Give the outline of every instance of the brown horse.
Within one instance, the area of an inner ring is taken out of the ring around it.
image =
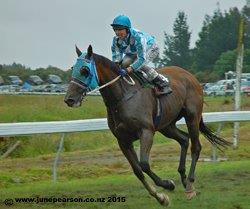
[[[120,148],[130,164],[135,174],[147,190],[153,196],[163,205],[168,205],[169,201],[168,196],[162,193],[158,193],[155,188],[146,181],[143,172],[150,176],[155,184],[169,190],[174,190],[175,186],[172,180],[163,180],[152,171],[149,164],[149,156],[153,141],[153,137],[156,131],[161,132],[164,136],[176,140],[181,146],[180,160],[178,169],[182,183],[186,190],[187,199],[190,199],[196,195],[193,185],[196,164],[200,154],[201,146],[199,139],[199,130],[213,145],[225,146],[230,144],[221,138],[217,137],[203,122],[202,116],[203,100],[203,92],[201,86],[195,77],[184,69],[175,66],[162,68],[158,72],[169,77],[173,91],[171,95],[161,96],[158,100],[153,89],[146,88],[142,88],[141,85],[133,75],[130,76],[135,80],[135,85],[131,85],[121,79],[99,91],[102,96],[107,109],[107,115],[109,128],[117,139]],[[94,84],[103,85],[114,79],[118,76],[118,66],[107,58],[93,53],[91,45],[86,53],[82,53],[76,46],[76,51],[78,55],[77,61],[73,68],[72,77],[65,99],[68,106],[73,107],[77,107],[81,105],[82,100],[89,88],[96,88]],[[191,165],[188,176],[186,176],[186,157],[189,144],[189,137],[191,140]],[[176,127],[176,122],[184,116],[188,130],[188,134]],[[138,159],[133,146],[133,141],[140,139],[140,155]],[[161,116],[156,126],[154,121],[160,103],[161,109]]]

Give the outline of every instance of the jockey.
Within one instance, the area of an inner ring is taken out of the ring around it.
[[[154,37],[148,34],[131,27],[131,23],[129,18],[124,15],[118,15],[113,21],[111,25],[116,35],[113,39],[111,50],[112,50],[112,60],[118,64],[124,69],[119,72],[124,75],[133,71],[143,71],[142,73],[146,76],[147,80],[155,85],[160,90],[159,94],[171,94],[172,90],[169,85],[168,79],[162,75],[156,72],[156,70],[146,65],[159,55],[159,49],[157,45]]]

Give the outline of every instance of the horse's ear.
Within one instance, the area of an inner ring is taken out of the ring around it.
[[[75,46],[77,55],[79,56],[77,57],[81,56],[82,52],[81,51],[77,46],[76,44]]]
[[[90,58],[91,58],[92,54],[93,54],[93,50],[91,45],[90,44],[87,50],[87,57]]]

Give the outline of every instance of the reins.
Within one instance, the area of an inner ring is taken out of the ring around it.
[[[95,92],[108,86],[114,83],[118,80],[119,80],[121,76],[120,75],[118,76],[114,79],[103,85],[94,89],[94,90],[88,92],[87,95]]]
[[[87,95],[95,92],[108,86],[114,83],[121,78],[121,75],[118,76],[112,80],[105,84],[99,87],[98,87],[91,91],[87,93]],[[124,81],[125,81],[130,85],[135,85],[135,81],[128,75],[128,76],[130,80],[130,82],[127,78],[123,77],[122,77]]]

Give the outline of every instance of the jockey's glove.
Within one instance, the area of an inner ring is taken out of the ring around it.
[[[118,74],[122,77],[126,76],[128,73],[126,68],[124,69],[120,69],[118,70]]]

